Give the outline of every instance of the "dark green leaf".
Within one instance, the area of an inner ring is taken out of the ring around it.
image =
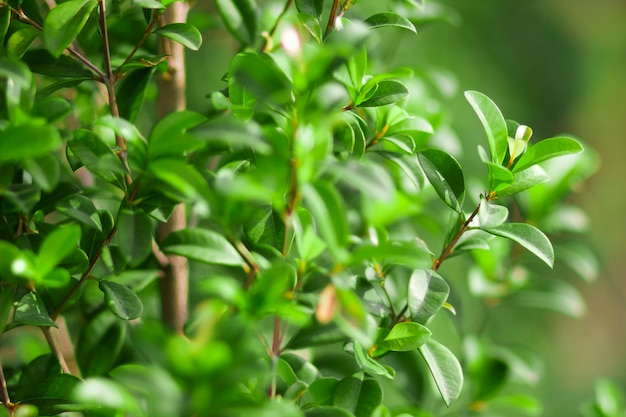
[[[216,264],[236,266],[242,266],[243,260],[237,251],[229,241],[222,235],[210,230],[195,228],[189,228],[172,233],[161,243],[161,249],[167,254],[173,254],[187,257],[194,260],[210,264]]]
[[[142,302],[134,292],[124,285],[111,281],[101,280],[99,283],[99,288],[104,294],[104,298],[110,310],[117,316],[125,320],[132,320],[140,317],[143,310]]]
[[[11,11],[10,7],[2,6],[0,9],[0,45],[3,45],[10,23],[11,17]]]
[[[305,416],[308,417],[354,417],[354,414],[353,414],[341,407],[324,405],[324,406],[312,408],[305,411]]]
[[[198,113],[190,111],[180,111],[169,114],[158,122],[151,132],[149,139],[149,155],[153,158],[163,155],[181,154],[188,149],[180,147],[181,152],[177,152],[179,148],[179,142],[185,142],[184,136],[187,130],[197,126],[206,120],[206,117]]]
[[[434,381],[445,403],[448,407],[458,398],[461,392],[463,384],[463,372],[459,362],[452,352],[448,348],[432,339],[430,339],[418,349],[425,360],[428,366]]]
[[[44,355],[38,356],[25,366],[20,377],[16,392],[13,399],[19,402],[30,399],[45,396],[46,392],[50,383],[61,374],[61,367],[57,358],[54,354],[50,353]]]
[[[171,39],[179,43],[189,49],[196,51],[199,49],[202,43],[202,37],[200,31],[195,27],[187,23],[170,23],[172,24],[164,25],[153,32],[159,35]]]
[[[330,377],[322,377],[324,378],[319,378],[312,382],[307,388],[307,390],[303,396],[301,401],[301,405],[314,404],[317,406],[326,406],[332,404],[333,391],[340,380]]]
[[[71,44],[81,31],[86,23],[91,13],[98,4],[98,0],[71,0],[60,4],[51,10],[45,18],[43,30],[43,40],[47,48],[53,56],[59,57],[67,47]]]
[[[110,370],[117,360],[123,346],[127,327],[126,323],[120,320],[108,310],[105,310],[93,317],[83,326],[76,345],[76,359],[84,377],[88,376],[101,375]],[[103,391],[99,391],[98,395],[102,396]]]
[[[30,174],[33,178],[34,182],[47,192],[52,192],[57,185],[60,179],[60,163],[54,155],[44,155],[34,159],[25,159],[23,162],[24,167]]]
[[[408,96],[409,92],[406,86],[400,82],[392,80],[386,80],[378,83],[374,94],[366,100],[358,104],[358,107],[376,107],[399,102]]]
[[[122,189],[125,189],[125,184],[124,177],[125,169],[119,158],[110,146],[103,142],[100,138],[90,131],[79,129],[74,131],[74,140],[68,141],[68,146],[72,152],[88,170],[108,182]]]
[[[300,13],[306,13],[314,17],[319,21],[321,19],[324,5],[324,0],[296,0],[295,5],[297,9]]]
[[[381,387],[377,381],[373,379],[366,379],[363,374],[357,374],[355,375],[346,377],[339,381],[333,393],[333,405],[341,407],[351,412],[357,417],[369,417],[373,411],[382,401],[382,391]]]
[[[423,345],[430,337],[432,333],[427,327],[415,322],[402,322],[396,324],[382,341],[379,342],[379,346],[385,349],[393,351],[412,351]]]
[[[5,286],[0,286],[0,336],[3,333],[12,310],[13,306],[15,291],[15,287]],[[2,266],[3,261],[0,261],[0,271],[4,276],[4,272]],[[0,247],[0,257],[6,256],[5,255]]]
[[[26,52],[22,59],[29,67],[31,72],[61,78],[68,78],[84,80],[87,79],[93,79],[92,73],[75,60],[66,55],[62,55],[57,58],[53,57],[46,49],[37,49]],[[63,80],[63,82],[68,82],[68,80]]]
[[[254,0],[216,0],[216,6],[226,26],[232,35],[245,45],[251,45],[255,43],[257,37],[258,23],[258,14],[259,8]]]
[[[44,99],[48,97],[57,91],[61,89],[76,86],[85,81],[91,80],[91,77],[81,77],[83,78],[68,79],[59,81],[48,85],[44,87],[37,91],[35,98],[36,102],[38,100]]]
[[[43,327],[59,327],[51,318],[42,302],[35,292],[28,292],[22,297],[17,306],[15,311],[13,321],[5,328],[10,329],[24,325]]]
[[[148,215],[141,210],[136,208],[123,208],[119,214],[117,221],[117,233],[115,234],[114,241],[117,245],[130,266],[135,267],[142,263],[152,251],[152,242],[154,225]]]
[[[554,263],[554,251],[551,243],[544,233],[535,227],[531,225],[523,223],[506,223],[499,226],[490,228],[484,228],[485,231],[494,235],[504,237],[513,240],[534,254],[551,268]]]
[[[500,165],[504,160],[508,147],[508,131],[506,122],[499,109],[493,101],[483,94],[476,91],[466,91],[464,95],[478,116],[482,124],[487,135],[491,157],[491,162]]]
[[[408,290],[408,298],[407,302],[411,316],[411,319],[424,324],[428,319],[436,313],[446,301],[449,294],[449,286],[445,280],[435,272],[429,269],[418,269],[413,272],[409,281]]]
[[[407,242],[390,241],[382,242],[376,245],[365,243],[354,248],[351,252],[351,257],[348,264],[353,265],[366,261],[371,262],[372,260],[384,262],[386,264],[392,264],[405,265],[414,268],[426,267],[432,264],[432,255],[426,246],[415,240]]]
[[[35,104],[32,111],[33,116],[45,118],[48,123],[51,123],[63,118],[71,114],[74,108],[68,100],[58,97],[49,97],[47,98],[38,100]]]
[[[49,125],[27,125],[11,126],[4,130],[0,136],[0,162],[11,161],[17,161],[29,158],[34,158],[51,153],[57,150],[61,143],[61,139],[57,129]]]
[[[62,201],[54,207],[63,214],[91,228],[102,231],[102,224],[97,211],[92,201],[83,195],[78,194],[68,199]]]
[[[144,100],[148,86],[156,67],[146,67],[144,68],[139,68],[125,75],[116,85],[116,92],[119,111],[120,116],[131,122],[134,122],[140,110]]]
[[[386,27],[397,27],[406,29],[414,33],[417,33],[415,26],[405,17],[393,12],[383,12],[371,16],[364,21],[368,24],[373,28]]]
[[[450,207],[459,213],[462,213],[462,207],[464,196],[465,188],[463,171],[456,159],[444,151],[436,148],[427,148],[419,151],[418,156],[418,161],[429,181],[441,199]]]
[[[578,153],[583,151],[582,145],[577,141],[571,138],[565,137],[556,137],[542,140],[535,144],[528,147],[525,153],[521,156],[512,169],[515,172],[523,171],[527,168],[544,161],[559,156]]]

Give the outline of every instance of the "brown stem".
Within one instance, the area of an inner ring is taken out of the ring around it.
[[[334,0],[333,3],[330,14],[329,18],[324,37],[326,38],[331,32],[332,31],[334,27],[338,9],[339,7],[340,0]]]
[[[146,28],[144,32],[143,36],[140,41],[136,44],[134,48],[116,72],[116,78],[119,77],[122,69],[134,56],[152,33],[152,30],[159,20],[158,17],[158,12],[155,11],[151,20],[149,24]]]
[[[188,268],[186,258],[173,255],[169,255],[168,260],[168,265],[160,282],[161,286],[162,319],[177,332],[182,334],[184,325],[188,317]],[[157,104],[157,116],[159,120],[173,112],[180,111],[186,109],[185,90],[185,73],[184,46],[165,38],[160,42],[160,53],[169,55],[167,72],[157,77],[159,93]],[[159,225],[159,236],[160,242],[172,232],[186,228],[186,219],[184,206],[180,204],[175,209],[173,214],[167,222]],[[185,2],[175,2],[169,5],[161,17],[164,24],[185,22],[189,9],[189,4]]]
[[[60,364],[62,372],[67,374],[71,373],[67,364],[63,353],[56,340],[53,336],[51,332],[51,327],[41,327],[49,346],[52,351],[56,356]]]
[[[3,405],[8,411],[10,416],[14,415],[13,414],[13,409],[9,394],[3,370],[3,367],[0,356],[0,399]]]

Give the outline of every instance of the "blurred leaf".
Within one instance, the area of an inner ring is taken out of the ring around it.
[[[229,71],[229,91],[234,84],[238,84],[235,92],[238,99],[237,103],[233,103],[233,106],[238,105],[243,105],[245,109],[250,106],[251,99],[247,97],[248,92],[252,94],[258,100],[281,105],[285,105],[292,102],[291,87],[291,83],[286,75],[274,61],[266,55],[261,55],[251,52],[243,52],[238,54],[232,59]]]
[[[165,7],[164,5],[157,0],[133,0],[132,3],[143,8],[152,9],[164,9]]]
[[[57,185],[60,179],[60,172],[61,170],[59,162],[54,155],[44,155],[37,158],[31,159],[25,159],[23,162],[24,167],[30,174],[33,178],[34,182],[41,187],[43,191],[52,192]]]
[[[202,37],[197,28],[187,23],[171,23],[161,27],[153,32],[157,34],[173,40],[181,44],[187,48],[196,51],[199,49],[202,43]]]
[[[340,380],[330,377],[323,377],[315,380],[309,385],[301,400],[301,405],[305,406],[308,404],[314,404],[317,406],[326,406],[332,404],[333,391]]]
[[[339,381],[333,393],[333,405],[341,407],[353,413],[357,417],[369,417],[373,411],[382,401],[382,391],[381,387],[377,381],[373,379],[366,379],[363,374],[354,374],[356,375],[346,377]]]
[[[459,362],[452,352],[448,348],[432,339],[430,339],[418,349],[428,366],[434,381],[438,389],[445,404],[449,407],[459,396],[461,392],[463,384],[463,372]]]
[[[84,325],[76,343],[76,358],[83,376],[87,377],[91,376],[102,375],[110,370],[118,359],[123,346],[126,333],[126,323],[120,320],[108,310],[104,310],[88,320],[88,322]],[[102,397],[102,391],[98,394]]]
[[[529,147],[516,163],[512,169],[513,173],[525,170],[527,168],[549,159],[563,155],[579,153],[583,151],[582,145],[577,141],[568,137],[556,137],[542,140]]]
[[[0,7],[0,45],[3,45],[10,24],[11,18],[11,11],[10,7]]]
[[[399,102],[409,96],[409,91],[403,83],[392,80],[385,80],[378,83],[374,94],[369,97],[364,101],[356,105],[359,107],[376,107]]]
[[[312,408],[305,411],[305,416],[308,417],[353,417],[355,415],[341,407],[335,406],[324,405],[324,406]]]
[[[411,319],[423,324],[440,309],[446,301],[450,291],[449,286],[445,280],[436,272],[429,269],[415,269],[411,275],[408,286],[407,304],[409,308]]]
[[[508,147],[508,130],[505,120],[496,104],[489,98],[483,94],[476,91],[466,91],[465,96],[467,100],[473,108],[482,123],[487,135],[491,157],[491,162],[500,165],[504,160]]]
[[[491,234],[513,240],[534,254],[545,263],[552,268],[554,263],[554,251],[551,243],[544,233],[535,227],[531,225],[523,223],[506,223],[499,226],[481,229]]]
[[[430,330],[421,324],[413,322],[400,322],[395,325],[383,340],[379,342],[379,345],[385,349],[393,351],[411,351],[416,349],[421,346],[430,338],[431,334]]]
[[[61,144],[61,139],[57,129],[49,125],[36,125],[24,124],[26,125],[12,126],[5,129],[0,136],[0,162],[11,161],[18,161],[29,158],[34,158],[48,154],[57,150]],[[24,140],[24,138],[29,138],[29,140]]]
[[[137,295],[126,286],[115,282],[104,280],[99,280],[99,289],[104,293],[104,298],[109,308],[115,315],[124,320],[132,320],[140,317],[143,310],[143,306],[141,301]]]
[[[560,262],[566,265],[586,281],[590,283],[595,281],[598,279],[600,268],[599,262],[596,255],[588,245],[582,243],[570,241],[560,243],[555,247],[556,259]]]
[[[38,253],[38,260],[37,264],[38,272],[43,276],[47,275],[55,267],[75,249],[81,237],[81,228],[77,225],[71,225],[57,228],[49,234],[45,236]]]
[[[436,148],[427,148],[419,151],[418,156],[418,161],[429,181],[441,199],[451,208],[459,213],[462,213],[462,206],[465,192],[464,177],[462,169],[459,163],[450,155],[444,151]]]
[[[43,27],[43,37],[44,43],[53,56],[59,57],[64,51],[74,40],[82,30],[92,12],[98,3],[96,0],[71,0],[60,4],[53,8],[48,14],[45,19]]]
[[[65,82],[89,79],[93,79],[92,73],[75,60],[65,54],[55,58],[45,49],[35,49],[26,52],[22,59],[29,67],[33,73],[52,76],[56,78],[66,79],[59,82]]]
[[[253,45],[256,41],[259,22],[257,14],[259,10],[255,0],[216,0],[216,5],[219,13],[226,26],[232,35],[244,45]]]
[[[550,283],[538,288],[525,289],[514,294],[509,300],[509,305],[517,305],[532,308],[551,310],[564,315],[575,318],[579,318],[583,316],[587,310],[585,302],[579,291],[572,285],[564,281],[550,281]]]
[[[383,12],[371,16],[365,20],[365,24],[366,23],[372,26],[372,28],[389,27],[396,27],[406,29],[416,34],[417,32],[415,26],[405,17],[393,12]]]
[[[126,411],[134,415],[141,416],[143,415],[135,397],[132,395],[119,384],[108,379],[100,378],[88,378],[76,387],[73,392],[72,399],[75,401],[86,405],[93,409],[109,409]]]
[[[19,59],[24,55],[30,46],[39,35],[41,33],[38,29],[28,26],[15,30],[8,38],[6,44],[6,50],[7,54],[10,58]]]
[[[91,228],[93,228],[101,232],[103,229],[99,214],[91,200],[82,194],[77,194],[71,198],[62,201],[54,208],[63,214]]]
[[[63,98],[57,97],[48,97],[50,98],[41,99],[36,102],[31,113],[35,116],[44,118],[47,122],[51,123],[66,117],[73,112],[73,107],[69,101]]]
[[[14,297],[15,293],[15,289],[11,287],[7,286],[0,286],[0,336],[3,333],[13,307]],[[4,257],[5,255],[0,247],[0,257]],[[0,261],[0,270],[4,275],[4,271],[2,271],[2,261]]]
[[[390,368],[380,363],[376,360],[369,356],[365,349],[356,341],[354,343],[354,352],[356,361],[360,369],[369,374],[374,375],[378,375],[383,376],[390,379],[393,379],[396,373]]]
[[[185,142],[183,136],[188,130],[197,126],[206,121],[206,117],[196,112],[186,110],[171,113],[162,119],[156,124],[151,133],[149,139],[149,155],[153,158],[164,155],[173,156],[179,153],[182,153],[188,149],[184,147],[180,148],[181,152],[178,153],[180,141]]]
[[[228,240],[222,235],[210,230],[195,228],[189,228],[169,234],[165,240],[160,245],[164,253],[184,256],[194,260],[210,264],[216,264],[236,266],[241,266],[244,262],[240,255]]]
[[[383,262],[387,264],[395,264],[404,265],[415,268],[426,267],[432,264],[432,255],[428,249],[416,239],[408,242],[399,242],[393,241],[381,242],[377,245],[367,243],[357,246],[351,250],[351,257],[349,263],[351,265],[374,260]]]

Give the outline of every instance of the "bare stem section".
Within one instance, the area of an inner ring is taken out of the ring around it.
[[[162,314],[164,322],[180,333],[184,332],[183,327],[188,317],[188,266],[185,258],[177,256],[168,256],[168,260],[161,283]],[[164,38],[160,44],[161,52],[169,55],[167,72],[157,77],[159,96],[157,104],[157,113],[159,120],[172,112],[184,110],[186,106],[185,95],[185,73],[184,46]],[[184,206],[179,204],[168,222],[159,225],[159,239],[162,240],[172,232],[186,228],[186,222]],[[162,24],[186,22],[189,6],[187,2],[174,2],[167,8],[162,17]]]

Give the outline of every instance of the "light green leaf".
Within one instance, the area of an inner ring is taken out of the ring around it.
[[[390,12],[383,12],[371,16],[364,21],[368,24],[373,28],[388,27],[394,27],[403,28],[408,30],[416,34],[417,32],[415,27],[407,18],[396,13]]]
[[[150,9],[163,9],[166,7],[157,0],[133,0],[133,4],[134,4],[143,8]]]
[[[38,271],[41,276],[45,276],[55,267],[60,264],[63,259],[70,255],[76,247],[81,237],[81,228],[77,225],[70,225],[63,227],[58,227],[45,237],[38,252],[38,260],[37,265]]]
[[[424,323],[440,309],[446,301],[449,294],[449,286],[445,280],[436,272],[429,269],[418,269],[413,272],[410,278],[408,286],[408,298],[407,302],[412,319],[420,323]]]
[[[363,374],[354,374],[356,375],[346,377],[339,381],[333,393],[333,405],[341,407],[353,413],[357,417],[369,417],[373,411],[382,401],[382,388],[376,380],[372,379],[366,379]]]
[[[421,149],[418,153],[418,161],[429,181],[441,199],[450,207],[457,212],[462,213],[462,207],[465,189],[463,172],[461,167],[456,159],[444,151],[436,148]]]
[[[430,339],[418,349],[425,360],[429,368],[430,372],[444,402],[449,407],[459,396],[461,392],[463,384],[463,372],[460,364],[458,360],[448,348],[432,339]]]
[[[134,415],[140,416],[145,414],[141,410],[136,398],[119,384],[109,379],[97,377],[95,378],[88,378],[75,388],[73,392],[72,399],[79,403],[88,405],[94,408],[103,408],[117,410],[125,410]]]
[[[57,129],[49,125],[27,125],[11,126],[4,130],[0,136],[0,162],[13,161],[18,161],[29,158],[34,158],[48,154],[57,150],[61,144],[61,139]]]
[[[259,8],[254,0],[216,0],[217,9],[230,33],[244,45],[250,45],[255,43],[257,37],[258,23],[258,14]]]
[[[293,101],[291,90],[291,83],[289,79],[278,65],[268,55],[261,55],[251,52],[243,52],[236,55],[231,62],[229,70],[229,90],[234,87],[234,83],[238,83],[243,88],[242,92],[243,96],[239,97],[243,102],[235,104],[250,106],[251,100],[246,94],[252,94],[256,99],[280,105],[286,105]]]
[[[99,2],[96,0],[71,0],[60,4],[53,8],[45,18],[43,30],[43,40],[47,48],[53,56],[59,57],[63,52],[75,39],[81,31],[86,23],[90,15]]]
[[[466,91],[464,95],[478,116],[484,128],[487,135],[491,157],[491,162],[500,165],[504,160],[508,147],[508,131],[506,122],[499,109],[491,99],[483,94],[476,91]]]
[[[506,223],[499,226],[491,228],[483,228],[486,232],[512,240],[529,250],[550,267],[554,265],[554,251],[551,243],[545,234],[535,227],[531,225],[523,223]]]
[[[409,90],[403,83],[392,80],[386,80],[378,83],[375,91],[373,95],[357,105],[359,107],[377,107],[398,102],[409,96]]]
[[[105,280],[101,280],[99,283],[99,288],[104,294],[104,298],[110,310],[117,316],[125,320],[132,320],[140,317],[143,310],[143,306],[141,301],[137,295],[126,286],[115,282]]]
[[[244,263],[242,257],[225,237],[218,233],[210,230],[194,228],[190,228],[172,233],[162,242],[160,246],[164,253],[184,256],[194,260],[210,264],[216,264],[236,266],[240,266]]]
[[[313,404],[320,406],[332,405],[332,400],[333,392],[339,380],[331,377],[322,377],[324,378],[319,378],[312,382],[307,388],[307,390],[303,396],[300,405]]]
[[[6,49],[7,54],[10,58],[19,59],[24,55],[32,43],[40,35],[40,31],[32,27],[28,26],[19,29],[11,34],[7,40]]]
[[[385,366],[369,356],[368,354],[358,341],[354,341],[354,352],[356,361],[360,368],[362,370],[372,375],[378,375],[383,376],[390,379],[394,378],[395,374],[391,368]]]
[[[393,351],[411,351],[416,349],[423,345],[430,337],[432,333],[427,327],[415,322],[402,322],[396,324],[382,341],[379,342],[379,346],[385,349]]]
[[[196,51],[199,49],[202,43],[202,37],[200,31],[195,27],[187,23],[173,23],[161,27],[153,32],[159,35],[173,40],[179,43],[189,49]]]
[[[509,214],[508,209],[504,206],[493,204],[489,202],[481,195],[481,204],[479,209],[478,216],[480,226],[484,228],[495,227],[500,225],[504,223],[507,219]]]
[[[551,179],[546,172],[538,165],[533,165],[522,171],[515,172],[513,175],[513,181],[507,186],[497,191],[497,197],[503,197],[513,195],[531,188],[539,184],[545,183]]]
[[[542,140],[535,144],[528,147],[526,151],[515,164],[512,169],[513,173],[525,170],[527,168],[544,161],[559,156],[579,153],[583,151],[582,145],[577,141],[568,137],[556,137]]]

